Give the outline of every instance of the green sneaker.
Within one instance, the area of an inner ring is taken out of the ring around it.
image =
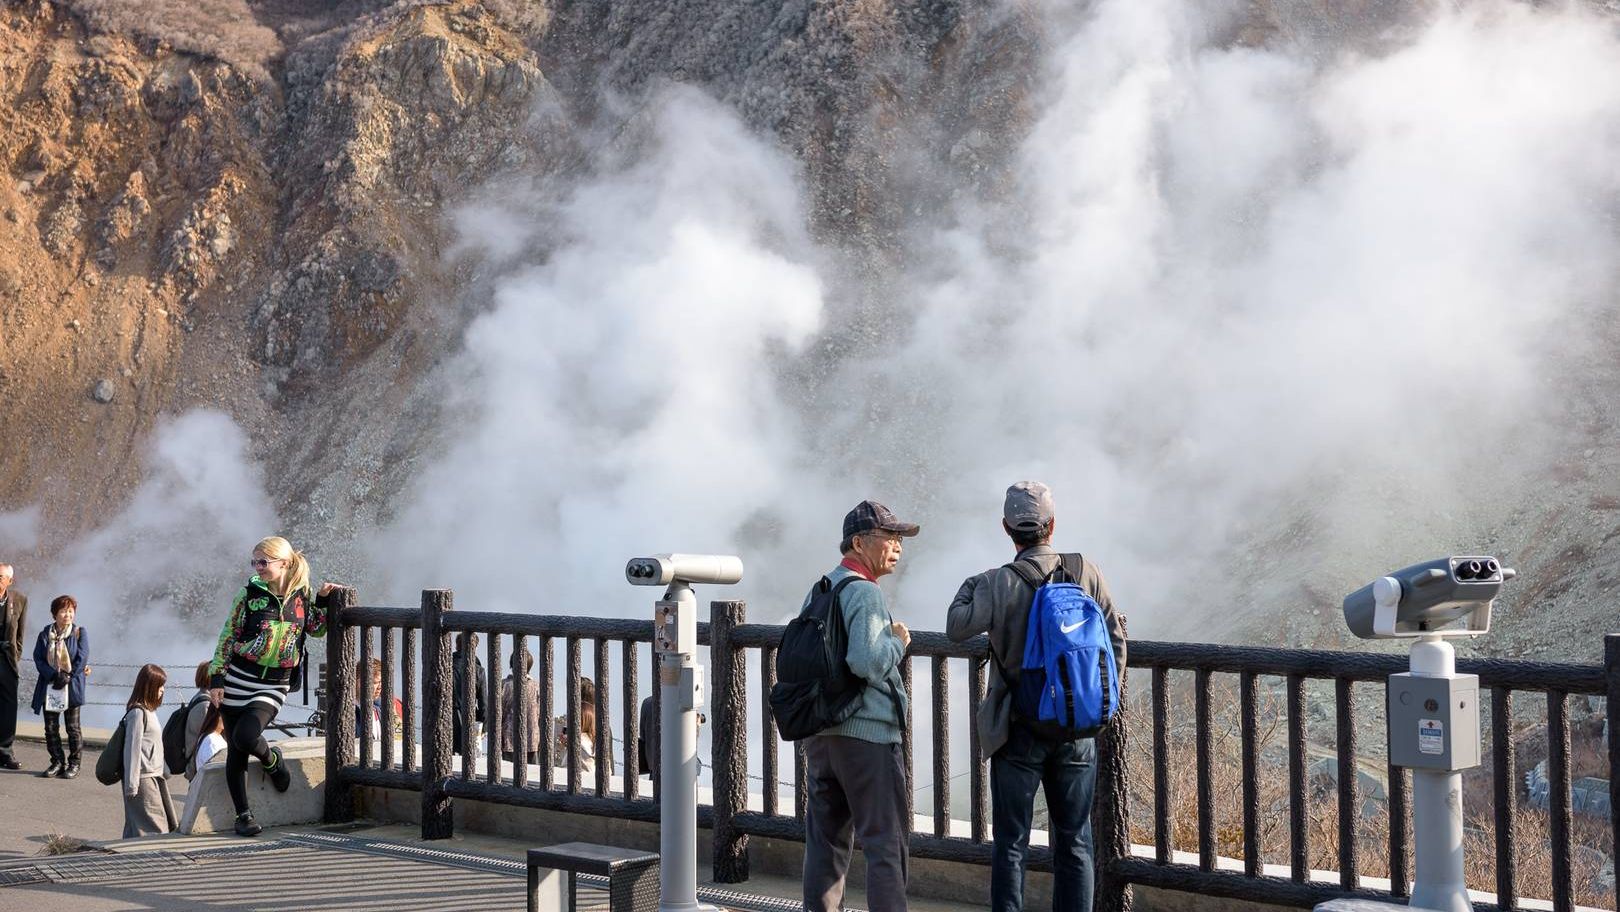
[[[286,767],[281,750],[273,746],[270,750],[271,755],[269,760],[263,764],[265,772],[278,792],[286,792],[290,786],[290,774]]]

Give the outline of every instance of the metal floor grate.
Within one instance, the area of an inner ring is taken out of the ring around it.
[[[386,857],[415,859],[469,870],[526,877],[526,863],[517,860],[430,848],[411,844],[372,839],[363,836],[311,831],[283,834],[279,841],[314,847],[338,848]],[[802,912],[802,903],[793,900],[756,895],[733,889],[700,885],[697,891],[699,901],[742,912]],[[607,877],[598,875],[578,874],[578,884],[602,895],[601,907],[606,908]],[[858,908],[846,907],[846,912],[865,912]]]
[[[31,861],[0,870],[0,885],[10,886],[34,883],[68,883],[139,874],[149,871],[155,867],[180,867],[195,864],[195,860],[183,854],[163,851],[125,855],[102,852],[85,852]]]
[[[187,851],[146,851],[135,853],[84,852],[44,859],[26,859],[0,864],[0,887],[40,883],[67,883],[125,876],[137,877],[157,867],[181,867],[234,857],[299,847],[321,850],[356,852],[399,860],[412,860],[444,865],[465,870],[519,877],[526,877],[526,863],[512,859],[445,850],[348,834],[320,831],[282,833],[275,839],[230,844]],[[698,886],[698,900],[738,912],[798,912],[803,907],[795,901],[746,893],[740,890],[711,886]],[[607,877],[580,873],[577,882],[591,893],[581,897],[584,909],[607,909]]]

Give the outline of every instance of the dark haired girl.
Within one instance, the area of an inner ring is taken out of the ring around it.
[[[166,833],[174,829],[177,818],[167,789],[162,730],[155,711],[163,702],[167,673],[159,666],[148,663],[138,671],[123,723],[125,728],[123,766],[124,825],[123,838],[129,838]]]

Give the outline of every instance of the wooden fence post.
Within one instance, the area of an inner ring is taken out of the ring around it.
[[[1115,720],[1097,737],[1098,778],[1094,795],[1093,818],[1097,855],[1095,861],[1096,883],[1096,908],[1101,912],[1129,912],[1133,903],[1130,888],[1118,869],[1120,863],[1130,857],[1129,800],[1129,782],[1127,772],[1127,729],[1129,722],[1127,669],[1120,667],[1121,701]],[[1123,629],[1126,620],[1122,615],[1120,621]]]
[[[713,878],[716,883],[737,883],[749,880],[748,836],[735,832],[734,817],[747,809],[747,704],[746,667],[744,651],[733,646],[733,630],[745,621],[747,604],[743,601],[712,601],[711,605],[710,662],[713,669],[712,703],[713,733]]]
[[[1610,633],[1605,638],[1606,720],[1610,769],[1609,787],[1612,846],[1620,846],[1620,726],[1616,717],[1620,710],[1620,634]],[[1620,878],[1616,878],[1614,889],[1617,908],[1620,908]]]
[[[331,603],[328,614],[325,723],[326,735],[326,784],[323,819],[326,823],[350,822],[355,818],[352,789],[342,775],[342,771],[356,763],[355,720],[351,707],[354,703],[355,632],[345,623],[344,612],[356,602],[353,588],[338,587],[329,594]]]
[[[423,743],[421,827],[423,839],[447,839],[453,835],[452,803],[444,788],[444,782],[450,778],[453,752],[452,737],[452,653],[449,634],[442,629],[442,614],[453,610],[453,591],[443,589],[422,591],[421,612],[423,660]]]

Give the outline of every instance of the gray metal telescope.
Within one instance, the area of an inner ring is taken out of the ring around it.
[[[1317,905],[1318,912],[1372,912],[1376,909],[1427,909],[1442,912],[1473,912],[1464,876],[1462,771],[1480,764],[1479,680],[1476,675],[1455,673],[1455,651],[1445,638],[1481,635],[1489,630],[1492,606],[1504,583],[1517,575],[1490,556],[1449,556],[1412,565],[1377,579],[1347,596],[1343,604],[1345,622],[1361,638],[1418,638],[1411,650],[1409,672],[1391,675],[1387,691],[1388,756],[1391,764],[1413,770],[1414,881],[1407,906],[1345,898]]]
[[[731,584],[739,582],[744,571],[740,558],[728,555],[662,554],[628,561],[625,579],[633,585],[668,586],[661,599],[654,604],[653,650],[659,661],[660,761],[658,768],[660,811],[660,912],[720,912],[714,906],[698,903],[696,896],[697,754],[698,712],[705,702],[704,668],[696,662],[698,605],[691,587],[692,583]]]
[[[1351,631],[1360,638],[1420,637],[1434,632],[1447,636],[1481,635],[1489,630],[1492,604],[1504,582],[1516,576],[1515,570],[1503,568],[1495,558],[1487,556],[1453,556],[1423,562],[1386,575],[1348,595],[1343,602],[1344,618]]]

